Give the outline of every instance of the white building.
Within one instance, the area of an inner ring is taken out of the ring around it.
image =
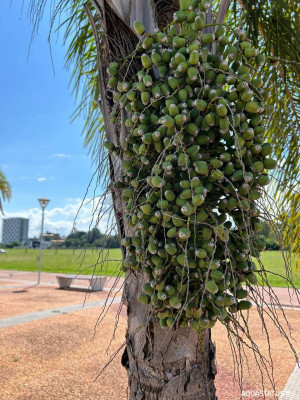
[[[1,243],[6,244],[10,243],[14,241],[23,242],[28,240],[29,219],[23,218],[4,218],[2,224],[2,238]]]

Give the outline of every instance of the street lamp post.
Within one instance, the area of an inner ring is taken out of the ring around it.
[[[42,199],[38,199],[39,202],[42,209],[42,221],[41,226],[40,245],[39,260],[38,279],[38,284],[40,284],[41,265],[42,261],[42,242],[43,234],[44,216],[44,211],[50,200],[48,199],[40,198]]]

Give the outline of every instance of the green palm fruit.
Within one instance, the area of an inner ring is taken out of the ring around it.
[[[145,293],[151,296],[154,292],[154,290],[151,286],[150,283],[146,283],[144,284],[143,284],[142,288]]]
[[[227,54],[229,59],[231,59],[231,60],[235,58],[237,54],[238,50],[239,49],[235,46],[230,46],[230,48],[228,50]]]
[[[150,303],[150,299],[151,300],[149,295],[142,293],[140,293],[137,297],[138,301],[141,303],[146,305]]]
[[[157,202],[157,207],[163,209],[167,209],[169,207],[169,203],[168,201],[163,199],[159,199]]]
[[[198,50],[194,50],[190,53],[189,60],[189,64],[193,66],[198,65],[199,61],[199,54]]]
[[[260,186],[265,186],[269,184],[270,183],[270,179],[269,179],[268,175],[264,174],[262,174],[258,177],[257,182]]]
[[[183,225],[184,224],[184,220],[182,219],[183,218],[175,214],[173,214],[172,218],[172,222],[175,227],[179,227]]]
[[[176,243],[174,242],[170,243],[168,243],[165,245],[165,249],[167,253],[171,255],[175,255],[177,252],[177,250]]]
[[[212,236],[213,231],[209,228],[205,227],[202,230],[202,238],[205,240],[209,240]]]
[[[230,295],[226,293],[224,297],[224,306],[227,307],[228,307],[236,303],[235,297]]]
[[[184,54],[182,52],[178,51],[175,55],[174,58],[177,65],[178,65],[183,62],[186,62],[186,58]]]
[[[261,125],[257,126],[254,129],[255,136],[256,135],[260,135],[264,134],[266,130],[265,126],[259,126]]]
[[[177,115],[178,113],[179,115],[179,110],[177,105],[173,103],[169,106],[169,110],[168,108],[170,116],[173,117]]]
[[[181,207],[185,204],[186,200],[187,199],[182,199],[181,197],[177,197],[176,201],[176,205],[179,207]]]
[[[219,116],[223,118],[224,117],[227,115],[227,107],[225,105],[221,104],[220,104],[216,107],[216,111]]]
[[[173,308],[177,309],[177,310],[181,309],[182,305],[181,300],[178,296],[174,295],[175,296],[170,297],[169,301],[169,305]]]
[[[244,140],[248,140],[252,139],[254,135],[254,131],[253,128],[249,128],[243,132],[243,138]]]
[[[255,60],[258,67],[260,67],[264,65],[265,61],[265,55],[263,54],[259,54],[256,56],[256,60]]]
[[[178,239],[182,241],[185,241],[189,239],[191,235],[191,231],[187,228],[180,228],[178,232]]]
[[[221,26],[219,26],[216,30],[215,34],[216,38],[220,38],[219,37],[224,35],[225,33],[225,27]]]
[[[211,33],[205,33],[207,34],[203,34],[201,38],[202,44],[203,45],[205,46],[213,43],[215,39],[215,35]]]
[[[170,285],[166,285],[165,287],[165,291],[169,297],[172,297],[176,292],[176,291],[174,287]]]
[[[191,198],[192,196],[192,191],[189,189],[184,189],[180,194],[180,199],[185,200],[187,200]]]
[[[254,48],[250,47],[248,47],[244,49],[244,55],[248,58],[252,57],[256,57],[258,54],[258,50]]]
[[[176,227],[172,227],[174,228],[170,228],[167,232],[167,234],[166,232],[168,238],[175,238],[177,235],[177,231]]]
[[[152,208],[150,204],[146,204],[146,205],[140,207],[144,214],[149,215],[151,215],[152,212]]]
[[[169,115],[164,115],[161,119],[161,121],[164,126],[168,128],[172,128],[173,127],[175,123],[173,118]]]
[[[181,2],[181,9],[180,11],[176,11],[173,15],[173,18],[174,22],[178,23],[182,23],[186,18],[186,13],[183,11],[181,10],[187,10],[189,6],[188,4],[182,4]],[[189,2],[184,2],[187,3]]]
[[[259,104],[254,101],[250,101],[248,102],[247,102],[245,106],[245,110],[250,113],[258,113],[260,109]]]
[[[196,99],[193,104],[196,108],[197,110],[201,111],[205,111],[207,107],[207,102],[201,99]]]
[[[209,318],[205,317],[203,317],[199,319],[199,325],[200,329],[208,328],[210,324],[210,322]]]
[[[138,229],[141,230],[147,230],[149,226],[148,221],[144,220],[140,220],[137,225]]]
[[[150,93],[145,91],[146,92],[142,92],[141,95],[141,100],[144,105],[148,105],[150,101]]]
[[[226,80],[226,75],[222,73],[219,73],[216,78],[216,85],[217,87],[221,87],[225,84]]]
[[[146,144],[151,144],[153,141],[152,137],[152,133],[148,132],[150,133],[145,133],[142,137],[142,141]]]
[[[144,75],[143,79],[143,83],[144,83],[146,87],[151,87],[153,83],[152,77],[150,75],[146,74],[147,75]]]
[[[165,270],[164,266],[162,264],[158,264],[154,269],[153,274],[153,276],[159,277],[160,278],[164,272]]]
[[[261,154],[265,157],[269,155],[273,152],[273,146],[269,143],[264,143],[262,146]]]
[[[160,188],[163,186],[164,182],[162,178],[161,177],[156,175],[151,178],[151,182],[153,187]]]
[[[211,158],[213,159],[210,159],[209,164],[214,168],[218,168],[222,167],[223,163],[221,160],[215,158]]]
[[[163,95],[164,96],[169,96],[171,94],[171,90],[168,84],[165,83],[161,85],[160,88]]]
[[[242,289],[239,289],[236,293],[236,298],[239,299],[243,299],[247,298],[248,294],[248,291],[247,290],[240,288]]]
[[[196,17],[194,23],[194,27],[196,31],[201,30],[204,28],[206,21],[206,16],[204,12],[200,12]]]
[[[264,168],[269,169],[275,169],[277,164],[277,161],[271,158],[265,158],[263,162],[264,166]]]
[[[226,78],[226,83],[230,85],[232,85],[236,83],[236,79],[238,79],[233,75],[228,75]]]
[[[203,258],[207,257],[207,252],[206,250],[202,248],[199,248],[195,250],[195,254],[197,258],[203,259]]]
[[[185,38],[183,38],[178,36],[174,36],[172,40],[172,44],[174,48],[178,49],[184,47],[185,45]]]
[[[178,157],[177,162],[178,166],[184,169],[187,169],[189,167],[190,163],[190,159],[188,155],[184,153],[181,153]]]
[[[150,36],[146,36],[142,43],[142,48],[145,50],[149,50],[152,46],[153,42],[153,38]],[[157,52],[156,54],[158,54]]]
[[[142,64],[145,69],[146,67],[146,69],[151,67],[152,65],[152,61],[150,57],[145,53],[143,55],[142,53],[141,60]]]
[[[135,21],[133,25],[135,31],[138,35],[142,35],[145,31],[145,27],[144,26],[141,22],[137,21]]]
[[[192,213],[193,215],[194,209],[189,203],[185,203],[181,208],[181,213],[186,216],[190,216]]]
[[[227,117],[223,118],[220,118],[219,121],[219,125],[222,132],[226,132],[228,130],[229,126],[229,118]]]
[[[157,294],[157,296],[159,300],[163,300],[163,301],[167,299],[167,294],[163,291],[159,291]]]
[[[253,96],[253,91],[249,89],[245,90],[244,90],[241,95],[240,98],[242,101],[242,102],[246,103],[250,102],[250,101]]]
[[[252,166],[253,171],[258,172],[259,172],[263,171],[264,167],[264,163],[261,161],[257,161],[253,163]]]
[[[228,101],[229,100],[231,102],[233,102],[237,100],[238,98],[238,94],[236,90],[233,90],[229,92],[226,97]]]
[[[158,247],[154,242],[150,242],[147,249],[148,249],[149,252],[154,255],[157,254],[158,248]]]
[[[123,196],[125,197],[132,198],[134,194],[134,190],[130,188],[127,188],[123,190]]]
[[[196,81],[199,75],[199,72],[197,68],[195,67],[189,67],[187,71],[187,74],[191,81]]]
[[[209,170],[208,165],[206,161],[196,161],[195,163],[194,161],[194,166],[197,173],[201,175],[208,175]]]
[[[250,209],[250,203],[246,200],[244,199],[240,201],[239,205],[241,209],[245,211],[249,211]]]
[[[249,199],[252,200],[259,200],[257,199],[261,198],[261,193],[257,191],[251,191],[249,194]]]
[[[205,200],[205,197],[201,194],[199,194],[192,197],[192,203],[196,206],[198,207],[199,206],[203,204]]]
[[[223,35],[218,38],[218,43],[223,47],[227,46],[229,43],[229,38],[227,36]],[[232,54],[232,57],[228,57],[230,58],[234,57],[234,51],[235,50],[231,49],[232,53],[229,54]]]
[[[174,192],[170,190],[166,190],[164,194],[165,198],[169,201],[171,202],[175,200],[176,196]]]
[[[167,326],[169,327],[173,327],[176,321],[175,318],[171,317],[168,317],[167,320]]]
[[[202,186],[202,182],[200,180],[196,175],[195,177],[193,177],[190,183],[191,184],[191,188],[194,189],[198,187]]]
[[[116,87],[118,82],[118,78],[115,76],[111,76],[110,79],[109,79],[107,84],[109,88],[114,88]]]
[[[243,170],[239,169],[240,170],[236,170],[232,175],[232,181],[236,182],[242,180],[244,176],[244,174]]]
[[[159,323],[161,328],[163,328],[168,326],[167,322],[167,318],[163,319],[159,319]]]
[[[252,303],[249,301],[243,300],[239,302],[237,306],[238,308],[238,310],[248,310],[252,307]]]
[[[154,308],[156,306],[158,302],[158,298],[156,293],[153,293],[153,295],[151,295],[151,304]]]
[[[205,285],[205,290],[210,293],[214,294],[218,292],[218,287],[214,280],[208,280]]]
[[[257,155],[255,154],[259,154],[262,150],[262,146],[260,144],[256,143],[257,144],[253,144],[250,148],[251,153]]]

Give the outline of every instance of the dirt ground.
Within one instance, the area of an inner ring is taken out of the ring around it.
[[[114,304],[100,325],[95,329],[101,308],[83,309],[79,311],[66,314],[55,314],[51,317],[0,329],[0,400],[75,400],[79,399],[90,400],[126,400],[127,376],[120,362],[124,341],[126,325],[126,309],[121,312],[115,338],[107,352],[112,337],[119,304]],[[26,313],[72,304],[79,304],[85,300],[86,293],[79,291],[62,291],[53,286],[34,287],[26,292],[13,293],[17,288],[10,288],[8,283],[3,280],[4,286],[1,281],[0,300],[0,318],[5,318]],[[217,361],[218,373],[216,379],[217,392],[220,400],[238,400],[241,396],[238,383],[234,378],[233,360],[226,330],[219,322],[213,330],[213,338],[217,348]],[[274,368],[274,376],[277,391],[282,390],[296,364],[296,360],[287,343],[271,320],[267,320],[266,325],[268,329]],[[244,377],[243,390],[262,390],[261,373],[267,378],[267,374],[272,372],[268,363],[260,370],[256,363],[252,351],[246,348],[244,353],[240,351],[240,356],[244,361],[243,373]],[[251,309],[250,316],[251,335],[264,355],[269,358],[269,349],[266,335],[256,309]],[[291,325],[295,349],[299,353],[300,333],[300,310],[286,310],[286,315]],[[87,302],[103,299],[107,292],[99,292],[89,295]],[[113,360],[104,372],[97,379],[98,375],[115,352],[117,352]],[[270,383],[265,379],[265,389],[272,390]],[[281,323],[285,324],[283,316],[279,312],[278,317]],[[244,400],[253,398],[242,396]],[[261,398],[256,396],[252,400]]]

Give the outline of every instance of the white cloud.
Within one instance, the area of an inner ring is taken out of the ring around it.
[[[54,154],[54,157],[61,158],[69,158],[72,156],[69,154],[61,153],[58,153]]]
[[[82,199],[72,199],[63,207],[49,208],[50,204],[48,206],[45,210],[44,227],[44,231],[50,231],[54,233],[58,232],[61,235],[68,235],[72,230],[75,222],[77,230],[87,231],[97,226],[102,233],[106,233],[108,226],[115,222],[113,216],[109,216],[110,212],[110,205],[107,201],[100,214],[99,200],[97,199],[86,199],[82,205]],[[15,213],[5,212],[5,218],[14,217],[18,217],[29,218],[29,237],[39,236],[41,227],[41,209],[37,207]],[[98,214],[101,217],[99,222],[97,223]]]
[[[39,177],[37,180],[40,182],[46,181],[46,178],[44,177]]]

